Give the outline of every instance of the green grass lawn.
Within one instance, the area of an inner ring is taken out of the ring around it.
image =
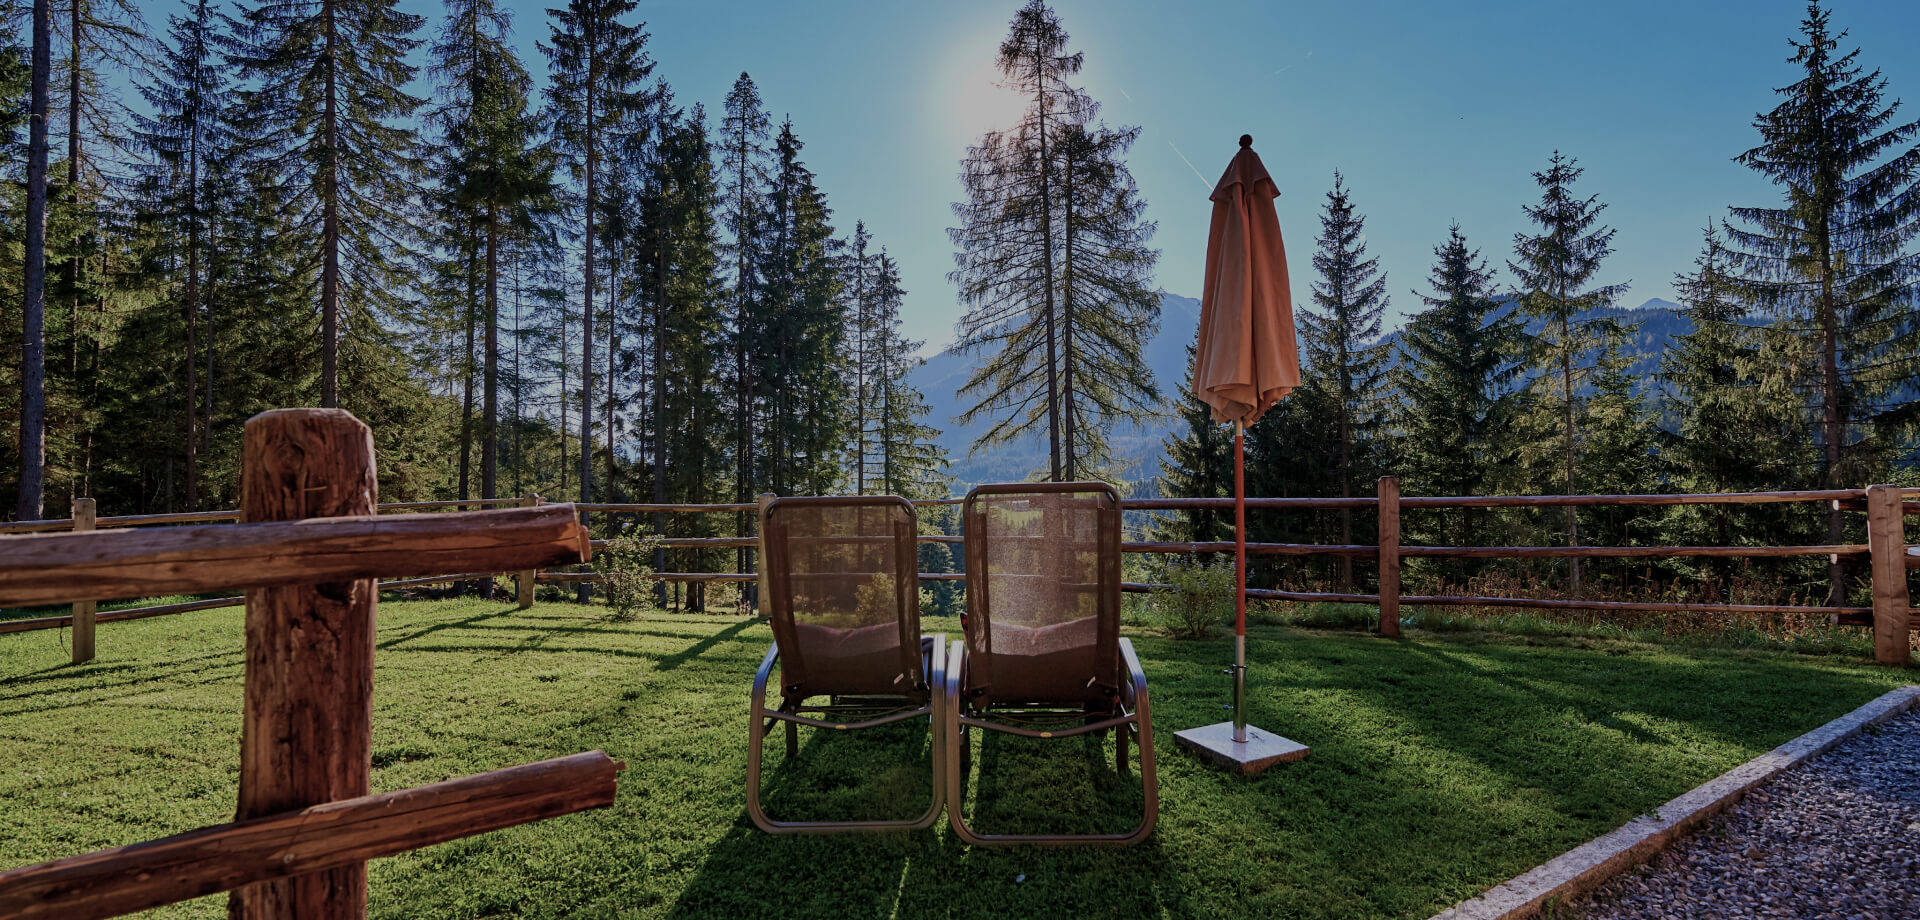
[[[599,747],[628,764],[615,807],[514,828],[374,863],[371,912],[378,917],[763,917],[1116,916],[1423,917],[1653,808],[1687,788],[1910,679],[1910,674],[1847,660],[1568,638],[1416,633],[1404,641],[1264,625],[1249,642],[1252,723],[1311,744],[1311,757],[1248,780],[1207,769],[1175,747],[1171,731],[1223,719],[1229,639],[1183,642],[1136,634],[1151,686],[1161,766],[1161,824],[1150,841],[1132,848],[966,848],[947,831],[823,837],[772,837],[753,830],[744,813],[745,713],[751,676],[771,638],[764,624],[730,617],[652,615],[621,622],[597,607],[444,601],[383,604],[375,690],[374,787],[381,792]],[[235,607],[103,626],[98,661],[72,667],[56,630],[0,636],[0,869],[230,820],[235,800],[241,684],[241,611]],[[1124,830],[1139,796],[1134,774],[1116,775],[1109,749],[1085,739],[1047,741],[998,736],[977,751],[974,814],[982,830],[1017,830],[1055,812],[1073,828]],[[783,817],[912,815],[928,790],[926,736],[904,727],[868,732],[803,732],[800,759],[784,763],[778,734],[769,743],[768,807]],[[155,911],[165,917],[224,917],[224,895]],[[957,634],[957,622],[932,619],[926,628]]]

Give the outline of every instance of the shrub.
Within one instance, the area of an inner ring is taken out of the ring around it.
[[[1235,570],[1231,564],[1189,564],[1169,564],[1165,575],[1173,590],[1154,595],[1155,616],[1161,629],[1173,638],[1206,638],[1233,613],[1236,588]]]
[[[608,541],[604,548],[595,552],[592,565],[605,579],[603,583],[609,604],[619,617],[631,617],[639,610],[651,604],[657,583],[651,561],[659,543],[659,536],[651,534],[624,534]]]

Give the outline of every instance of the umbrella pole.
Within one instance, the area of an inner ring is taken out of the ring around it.
[[[1247,579],[1244,468],[1244,424],[1236,422],[1234,445],[1234,467],[1236,583],[1235,658],[1233,669],[1233,741],[1240,744],[1246,742],[1245,667]]]

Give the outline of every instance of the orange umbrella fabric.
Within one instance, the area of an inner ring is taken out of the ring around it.
[[[1257,154],[1252,151],[1250,137],[1242,136],[1239,149],[1211,195],[1213,207],[1193,382],[1194,395],[1211,407],[1214,421],[1250,425],[1301,382],[1284,244],[1272,199],[1280,194]]]

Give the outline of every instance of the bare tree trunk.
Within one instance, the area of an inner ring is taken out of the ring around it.
[[[1062,422],[1063,430],[1064,478],[1071,481],[1080,478],[1077,461],[1076,426],[1074,390],[1075,368],[1073,246],[1074,229],[1073,220],[1074,199],[1072,153],[1063,154],[1063,211],[1062,310],[1063,328],[1062,349],[1064,362]]]
[[[21,520],[39,519],[43,515],[45,448],[45,239],[46,223],[51,11],[50,0],[35,0],[32,12],[33,45],[32,49],[27,187],[27,221],[24,244],[24,280],[20,479],[16,513]]]
[[[1046,112],[1047,95],[1044,86],[1045,77],[1041,67],[1045,55],[1035,54],[1035,83],[1040,153],[1041,226],[1043,249],[1042,255],[1046,341],[1048,431],[1050,455],[1050,480],[1062,481],[1062,454],[1054,292],[1054,268],[1052,247],[1051,202],[1049,180],[1050,160],[1047,147]]]
[[[1817,309],[1821,335],[1821,356],[1822,435],[1828,489],[1846,488],[1842,465],[1842,443],[1846,434],[1840,407],[1837,319],[1832,273],[1830,224],[1823,219],[1817,231],[1821,271],[1821,287]],[[1839,555],[1829,556],[1829,606],[1841,606],[1845,600],[1845,567]],[[1829,502],[1828,507],[1827,535],[1829,544],[1841,544],[1844,533],[1844,520],[1838,504]]]
[[[481,498],[497,498],[498,409],[498,391],[499,261],[498,216],[496,207],[489,202],[486,230],[486,285],[484,315],[482,436],[481,441]]]
[[[1561,318],[1563,351],[1562,357],[1565,406],[1564,434],[1565,440],[1565,478],[1566,494],[1573,495],[1575,491],[1576,448],[1575,443],[1576,432],[1571,345],[1570,320],[1563,305]],[[1571,597],[1578,598],[1582,593],[1582,580],[1581,561],[1577,558],[1569,557],[1569,585]],[[1580,539],[1576,506],[1567,506],[1565,510],[1568,533],[1568,546],[1577,546]]]
[[[475,305],[478,293],[475,289],[474,277],[475,261],[473,229],[470,225],[467,229],[466,280],[464,346],[459,366],[462,374],[462,409],[460,431],[460,455],[458,461],[458,498],[471,499],[470,477],[474,426],[474,385],[475,369],[473,359],[477,319]]]
[[[186,324],[185,387],[185,511],[197,511],[198,497],[197,436],[197,326],[200,288],[199,243],[198,148],[199,126],[196,117],[188,152],[188,238],[187,273],[184,309]]]
[[[593,330],[595,271],[595,209],[597,205],[597,125],[594,111],[601,78],[598,42],[589,47],[589,76],[584,92],[586,127],[584,225],[584,296],[582,316],[582,378],[580,430],[580,471],[579,501],[591,502],[593,359]],[[591,599],[591,587],[584,582],[577,586],[576,601],[585,604]],[[590,515],[582,510],[580,517],[583,528],[589,525]]]
[[[321,407],[330,408],[339,406],[339,355],[338,348],[340,265],[339,173],[340,165],[338,118],[338,43],[334,2],[327,0],[322,17],[326,43],[323,124],[323,163],[320,190],[322,198],[322,276],[321,280],[322,356]]]

